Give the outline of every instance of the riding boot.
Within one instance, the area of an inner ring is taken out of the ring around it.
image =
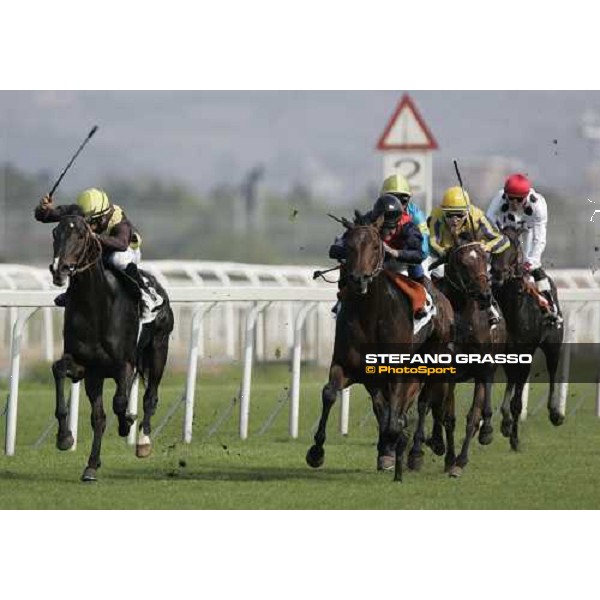
[[[67,291],[58,295],[54,300],[54,304],[58,307],[66,307],[67,302],[68,298],[68,288]]]

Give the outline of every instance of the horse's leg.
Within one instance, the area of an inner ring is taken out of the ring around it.
[[[394,468],[395,460],[395,448],[389,446],[384,435],[385,428],[389,418],[389,405],[385,398],[381,389],[378,388],[368,389],[372,399],[373,408],[378,424],[378,439],[377,448],[378,452],[377,459],[377,471],[386,471]]]
[[[445,454],[446,448],[443,431],[446,414],[446,402],[450,388],[448,383],[436,383],[432,385],[432,393],[431,409],[433,421],[432,434],[427,443],[432,450],[437,456],[441,456]]]
[[[556,374],[558,367],[560,358],[561,344],[554,342],[548,342],[540,346],[545,355],[548,374],[549,374],[549,389],[547,406],[549,413],[549,419],[553,425],[558,426],[563,425],[565,417],[560,411],[559,404],[559,392],[556,383]]]
[[[510,436],[512,427],[512,421],[510,411],[510,402],[515,386],[515,382],[513,370],[505,369],[507,380],[503,400],[501,407],[502,420],[501,425],[501,432],[503,436],[508,438]]]
[[[493,432],[492,419],[493,415],[492,400],[492,387],[490,383],[486,384],[484,402],[482,412],[482,419],[483,421],[479,430],[478,440],[481,445],[489,445],[493,440]],[[489,375],[488,381],[493,382],[494,378],[494,370]]]
[[[330,411],[336,400],[337,393],[352,383],[345,374],[341,366],[336,364],[331,366],[328,383],[323,387],[322,394],[322,412],[318,427],[314,437],[315,444],[308,450],[306,457],[307,464],[313,468],[317,468],[323,465],[324,461],[325,452],[323,447],[326,440],[326,427]]]
[[[468,455],[471,441],[478,429],[482,416],[483,408],[485,401],[486,387],[491,387],[491,383],[480,380],[475,380],[474,389],[474,396],[472,405],[467,416],[465,438],[459,455],[454,465],[450,470],[448,474],[452,477],[460,477],[464,469],[468,463]]]
[[[115,379],[116,387],[115,394],[113,398],[113,411],[118,419],[118,432],[120,437],[127,437],[134,421],[133,416],[127,414],[128,401],[135,374],[134,367],[132,363],[127,362],[120,371],[118,375]]]
[[[58,429],[56,441],[56,445],[59,450],[64,451],[69,450],[74,445],[74,439],[72,433],[68,428],[68,413],[64,390],[65,378],[69,377],[75,382],[79,381],[84,375],[84,369],[75,363],[73,359],[70,355],[65,355],[60,359],[52,364],[52,371],[55,381],[56,399],[55,416],[58,422]]]
[[[413,439],[413,445],[409,453],[407,463],[408,469],[418,471],[422,468],[424,451],[423,453],[422,446],[425,441],[425,419],[430,402],[431,388],[428,384],[425,384],[420,391],[418,399],[418,420]]]
[[[512,419],[512,423],[510,435],[510,445],[512,450],[517,451],[519,447],[518,431],[519,427],[520,417],[522,410],[522,396],[523,390],[530,372],[530,364],[523,364],[516,367],[514,372],[515,382],[514,380],[515,391],[510,403],[510,407]]]
[[[139,458],[146,458],[152,453],[152,445],[150,436],[151,432],[151,418],[155,413],[159,400],[158,391],[160,383],[162,379],[167,359],[169,344],[169,339],[168,334],[154,336],[150,346],[144,351],[149,353],[147,362],[148,368],[148,379],[146,388],[143,399],[143,408],[144,414],[143,419],[140,425],[140,431],[136,448],[136,456]]]
[[[455,383],[450,383],[446,398],[444,403],[445,407],[444,416],[444,426],[446,435],[446,439],[445,472],[449,472],[454,465],[456,460],[454,434],[456,425],[455,404]]]
[[[406,414],[412,399],[418,388],[418,381],[409,383],[403,382],[392,386],[392,392],[390,396],[390,417],[388,422],[387,437],[391,443],[394,439],[396,443],[395,456],[396,454],[394,481],[402,481],[402,465],[404,452],[408,444],[408,436],[406,432],[407,421]]]
[[[102,392],[103,390],[104,378],[98,374],[88,372],[85,377],[85,387],[91,406],[91,423],[93,431],[93,437],[92,446],[87,466],[82,475],[81,480],[85,482],[96,481],[96,474],[97,470],[101,465],[100,457],[102,437],[106,426],[106,416],[103,405]]]

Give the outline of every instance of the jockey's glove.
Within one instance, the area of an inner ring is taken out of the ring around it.
[[[399,254],[399,251],[391,247],[385,242],[383,242],[383,247],[386,253],[390,255],[395,258],[398,258]]]

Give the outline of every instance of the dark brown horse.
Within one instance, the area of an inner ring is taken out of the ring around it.
[[[488,309],[493,299],[490,281],[487,273],[488,255],[482,244],[469,236],[456,241],[446,258],[445,276],[438,284],[451,303],[455,313],[455,349],[458,353],[473,354],[505,352],[506,328],[503,318],[497,325],[490,327]],[[471,440],[479,430],[479,442],[485,446],[493,440],[492,415],[492,387],[496,366],[492,363],[462,366],[454,382],[450,384],[444,415],[434,413],[434,426],[432,437],[433,445],[442,445],[442,424],[445,428],[447,447],[445,461],[446,469],[452,477],[459,477],[467,464]],[[454,394],[456,382],[474,380],[473,400],[466,421],[466,433],[460,453],[456,458],[454,448],[455,402]]]
[[[135,417],[126,413],[128,400],[136,370],[144,377],[147,385],[143,401],[144,417],[140,425],[141,434],[136,453],[140,458],[150,455],[151,417],[155,411],[158,400],[158,388],[167,358],[169,337],[173,327],[173,315],[166,293],[156,281],[152,282],[164,300],[155,320],[144,326],[138,341],[139,323],[139,297],[135,296],[136,287],[123,275],[104,268],[102,258],[102,250],[99,242],[82,216],[68,216],[63,218],[53,231],[54,243],[54,259],[50,268],[55,285],[63,285],[70,277],[70,285],[64,317],[64,355],[52,365],[56,388],[56,415],[58,422],[57,447],[61,450],[68,450],[74,443],[72,433],[68,429],[64,385],[66,376],[76,382],[84,379],[86,393],[91,403],[92,447],[87,466],[82,475],[82,481],[95,481],[100,462],[101,443],[106,423],[102,394],[105,378],[113,378],[117,385],[112,407],[118,419],[119,435],[126,438]]]
[[[452,311],[450,303],[434,290],[434,300],[437,306],[437,315],[414,336],[412,307],[408,298],[396,289],[384,272],[385,253],[380,234],[381,217],[376,223],[363,225],[344,222],[348,230],[345,240],[347,251],[346,270],[348,282],[344,299],[337,318],[335,341],[328,382],[322,390],[322,413],[312,446],[306,456],[307,463],[316,469],[324,463],[327,419],[338,392],[355,383],[362,383],[371,395],[379,429],[378,454],[378,470],[395,469],[395,480],[401,480],[403,454],[408,443],[406,430],[407,412],[422,386],[422,381],[416,376],[390,375],[381,380],[366,375],[361,366],[361,348],[366,344],[400,344],[415,351],[427,347],[427,343],[443,345],[451,341]],[[419,421],[409,457],[409,467],[417,468],[421,465],[425,415],[429,402],[427,388],[419,400]]]
[[[509,352],[534,354],[537,348],[541,348],[545,356],[549,380],[549,389],[547,406],[551,423],[557,427],[563,423],[564,418],[559,409],[558,389],[555,384],[564,332],[563,327],[545,319],[537,300],[531,289],[534,284],[528,280],[523,268],[523,252],[520,240],[522,229],[515,227],[508,227],[503,232],[511,242],[509,248],[492,259],[492,272],[494,291],[505,317],[508,331]],[[501,430],[504,436],[510,438],[510,445],[513,450],[519,450],[518,428],[520,415],[522,411],[522,393],[530,372],[531,364],[504,365],[508,381],[506,387],[502,409],[502,421]],[[554,283],[549,277],[554,299],[558,297]]]

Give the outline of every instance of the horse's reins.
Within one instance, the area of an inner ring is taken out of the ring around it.
[[[86,235],[82,252],[71,274],[72,275],[82,273],[96,264],[102,255],[102,247],[100,242],[92,231],[88,223],[84,220],[86,227]],[[85,259],[92,242],[94,243],[97,251],[96,256],[83,266],[80,266]]]

